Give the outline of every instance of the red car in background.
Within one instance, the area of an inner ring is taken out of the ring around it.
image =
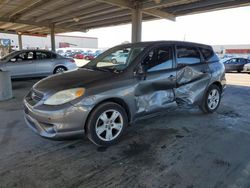
[[[77,59],[82,59],[87,58],[83,55],[85,54],[79,53],[78,53],[74,55],[74,58]]]
[[[87,60],[93,60],[95,57],[95,55],[90,53],[85,53],[84,56],[86,57],[83,57]]]

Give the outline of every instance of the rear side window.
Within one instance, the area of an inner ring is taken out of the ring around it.
[[[205,60],[208,60],[213,57],[214,53],[212,49],[200,48],[199,48]]]
[[[56,58],[56,54],[49,52],[37,51],[36,54],[36,59],[40,60],[47,59]]]
[[[243,64],[247,63],[246,59],[240,59],[240,62],[239,63]]]
[[[196,64],[201,62],[201,59],[200,54],[197,48],[196,47],[182,46],[177,46],[177,64],[180,65],[187,65]]]
[[[54,58],[52,59],[57,58],[57,54],[53,53],[51,53],[51,58]]]
[[[36,52],[36,59],[41,60],[46,59],[50,59],[51,58],[51,54],[50,53],[42,52]]]

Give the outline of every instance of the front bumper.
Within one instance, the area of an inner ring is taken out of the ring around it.
[[[91,109],[86,108],[86,107],[69,104],[62,105],[58,106],[49,106],[43,105],[43,100],[32,106],[33,103],[29,101],[30,99],[28,95],[24,100],[24,114],[25,120],[29,127],[35,132],[41,136],[46,138],[58,140],[60,139],[83,136],[84,134],[84,126],[87,119],[89,113]]]

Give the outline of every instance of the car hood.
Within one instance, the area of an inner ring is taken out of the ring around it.
[[[114,75],[114,73],[101,71],[96,71],[80,68],[82,69],[80,69],[59,74],[48,77],[36,83],[33,87],[36,91],[49,94],[49,93],[53,93],[64,90],[73,88],[82,87],[88,88],[91,85],[96,83],[100,81],[106,80],[110,78]]]

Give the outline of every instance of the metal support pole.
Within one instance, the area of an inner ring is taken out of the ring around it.
[[[55,52],[56,51],[55,42],[55,29],[54,25],[55,24],[51,25],[51,50]]]
[[[135,9],[132,9],[132,42],[140,42],[141,40],[142,24],[142,13],[141,9],[137,6],[136,5]]]
[[[18,41],[19,45],[18,43],[19,47],[19,50],[22,50],[23,49],[22,40],[22,34],[18,34]]]

